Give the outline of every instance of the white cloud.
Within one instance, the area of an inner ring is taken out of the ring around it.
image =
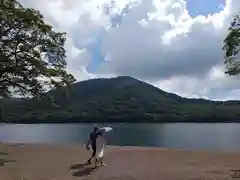
[[[240,99],[240,77],[238,76],[233,77],[229,77],[224,74],[224,68],[219,66],[215,66],[210,69],[209,72],[200,78],[189,76],[175,76],[165,80],[156,81],[154,84],[155,86],[159,87],[164,90],[179,94],[180,95],[185,97],[200,98],[204,98],[208,99],[210,98],[218,100],[225,100],[229,99],[232,100],[236,99]]]
[[[96,0],[44,0],[40,1],[34,0],[19,0],[25,7],[31,7],[39,9],[44,16],[46,22],[52,24],[55,30],[59,31],[63,31],[67,32],[68,36],[66,46],[67,54],[68,70],[75,76],[77,80],[81,80],[98,77],[86,71],[87,64],[91,61],[91,55],[88,51],[87,48],[93,44],[95,40],[104,30],[108,28],[110,24],[111,18],[122,12],[127,5],[132,6],[137,1],[133,0],[124,0],[116,2],[107,0],[100,1]]]
[[[239,91],[240,87],[239,77],[228,77],[224,74],[223,61],[222,43],[232,18],[232,13],[237,12],[240,6],[240,0],[226,0],[226,5],[221,12],[206,16],[198,16],[194,18],[190,16],[186,7],[186,1],[182,0],[120,0],[116,1],[112,0],[44,0],[40,1],[34,0],[20,0],[25,6],[38,8],[45,15],[46,21],[50,23],[58,30],[67,32],[69,37],[66,46],[68,53],[68,70],[73,73],[78,80],[86,79],[109,75],[130,75],[149,82],[165,90],[175,92],[181,95],[189,97],[204,97],[217,99],[236,98],[240,99]],[[91,73],[86,70],[89,63],[94,63],[91,47],[97,44],[105,57],[101,60],[96,72]],[[118,25],[111,27],[115,23]]]
[[[237,5],[236,1],[226,1],[226,6],[222,11],[206,17],[200,15],[194,18],[188,15],[186,7],[186,2],[182,0],[161,1],[158,5],[151,4],[151,1],[143,1],[141,7],[145,7],[144,10],[134,9],[125,17],[120,27],[109,30],[104,40],[104,51],[113,60],[103,63],[99,70],[101,72],[114,72],[119,75],[124,74],[130,75],[144,80],[148,80],[159,87],[168,91],[175,92],[184,96],[192,96],[216,98],[224,98],[224,93],[228,94],[230,92],[240,89],[240,83],[233,78],[228,77],[223,73],[224,69],[220,68],[223,63],[222,43],[225,36],[232,17],[232,13],[237,11],[233,8]],[[148,11],[151,18],[145,16]],[[240,99],[240,96],[233,97]]]
[[[201,74],[205,73],[213,66],[222,61],[222,50],[221,52],[222,43],[226,29],[221,28],[221,23],[225,21],[227,16],[223,16],[223,14],[228,14],[228,5],[220,14],[207,17],[199,16],[195,18],[191,18],[188,14],[186,9],[186,5],[184,1],[164,1],[156,6],[149,1],[145,1],[126,15],[123,20],[121,26],[118,28],[113,28],[109,30],[104,39],[104,44],[103,51],[111,57],[112,61],[103,65],[99,71],[113,71],[119,74],[127,74],[143,78],[151,79],[168,78],[175,74],[182,75],[189,73],[192,74]],[[139,22],[143,21],[145,19],[145,25],[143,26]],[[207,42],[207,45],[202,42]],[[132,63],[128,64],[129,60]]]

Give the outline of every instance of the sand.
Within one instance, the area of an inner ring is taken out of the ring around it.
[[[230,153],[204,152],[180,150],[155,148],[125,147],[107,147],[105,155],[105,163],[109,166],[94,169],[93,166],[84,164],[90,153],[86,151],[84,147],[80,145],[56,145],[36,144],[32,145],[28,144],[6,144],[0,143],[0,180],[75,180],[79,179],[94,180],[180,180],[220,180],[237,179],[236,171],[240,170],[240,153]]]

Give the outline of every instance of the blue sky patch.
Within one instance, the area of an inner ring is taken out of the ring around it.
[[[101,51],[102,38],[100,37],[95,41],[96,42],[87,48],[91,55],[91,61],[87,67],[87,71],[91,72],[95,72],[97,67],[101,63],[104,58],[104,56]]]
[[[189,12],[189,14],[193,17],[197,17],[195,16],[202,15],[207,16],[209,14],[213,14],[217,12],[220,12],[223,8],[224,5],[225,7],[225,0],[187,0],[187,8]]]

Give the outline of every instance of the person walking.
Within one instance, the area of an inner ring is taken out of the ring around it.
[[[98,128],[99,129],[96,125],[91,133],[90,132],[88,143],[87,141],[86,147],[88,151],[91,148],[89,147],[91,143],[92,153],[90,157],[87,161],[90,165],[93,158],[95,158],[95,166],[97,163],[96,153],[97,149],[97,139],[100,134],[101,136],[101,132],[98,132]]]

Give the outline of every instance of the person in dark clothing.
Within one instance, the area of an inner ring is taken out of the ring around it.
[[[98,129],[98,127],[94,127],[93,132],[92,131],[89,137],[89,139],[86,145],[87,150],[91,149],[89,147],[89,146],[91,143],[92,153],[91,157],[86,161],[90,164],[91,164],[92,157],[93,159],[96,155],[96,147],[97,149],[96,145],[96,141],[98,137],[101,133],[102,132],[98,132],[99,127]],[[97,161],[96,157],[95,160],[95,161]],[[96,163],[98,162],[96,162],[94,162]]]

